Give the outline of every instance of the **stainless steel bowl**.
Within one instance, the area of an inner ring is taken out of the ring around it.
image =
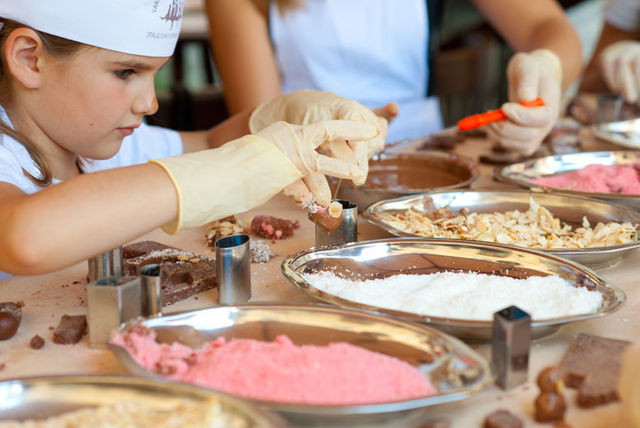
[[[464,339],[485,341],[491,338],[492,321],[454,319],[428,316],[367,305],[340,298],[319,289],[304,279],[302,274],[323,271],[330,271],[336,274],[361,279],[386,277],[397,274],[425,274],[455,270],[522,278],[536,275],[540,276],[557,275],[565,279],[575,286],[584,286],[602,293],[603,305],[597,312],[580,315],[532,321],[532,337],[538,338],[552,333],[565,324],[604,316],[620,308],[627,298],[620,289],[607,283],[590,270],[570,261],[532,250],[520,249],[505,245],[471,241],[418,238],[395,238],[347,244],[337,247],[312,248],[286,258],[282,264],[283,274],[301,290],[322,301],[340,306],[377,312],[414,322],[427,323],[445,332]]]
[[[499,181],[518,185],[526,188],[542,190],[546,192],[561,193],[571,195],[589,197],[624,205],[640,211],[640,195],[592,192],[579,191],[541,186],[530,181],[534,179],[549,175],[578,170],[592,164],[607,165],[622,165],[634,163],[640,160],[640,151],[601,151],[599,152],[588,152],[549,156],[513,164],[500,168],[494,169],[494,177]]]
[[[598,138],[618,145],[626,148],[635,149],[640,149],[640,119],[633,119],[629,120],[605,123],[594,125],[590,128],[592,134]]]
[[[326,345],[332,342],[348,342],[367,349],[401,359],[419,368],[438,390],[436,395],[394,402],[346,406],[318,406],[259,401],[254,402],[282,414],[294,424],[332,426],[361,424],[365,426],[393,421],[396,426],[420,426],[426,407],[463,399],[492,383],[492,376],[485,360],[465,344],[437,330],[424,326],[365,312],[326,306],[269,304],[247,304],[235,306],[223,306],[157,318],[143,320],[142,324],[157,332],[157,341],[167,343],[179,342],[195,348],[219,336],[272,341],[279,335],[285,334],[296,344]],[[136,375],[151,377],[158,376],[138,366],[127,351],[122,347],[111,345],[111,349],[127,370]],[[428,363],[430,355],[434,360]]]
[[[426,200],[430,201],[436,209],[445,207],[455,213],[465,208],[472,212],[487,213],[514,210],[526,211],[529,207],[531,196],[539,204],[547,209],[562,221],[575,227],[581,226],[584,215],[594,227],[597,222],[629,222],[633,224],[640,224],[640,213],[628,207],[600,200],[564,194],[531,192],[522,190],[508,191],[486,190],[463,190],[452,192],[434,192],[383,201],[370,205],[363,214],[368,221],[396,236],[419,237],[417,235],[400,230],[384,222],[382,218],[387,215],[405,211],[410,208],[422,210]],[[595,269],[613,265],[634,249],[640,247],[640,240],[628,243],[610,246],[573,249],[538,249],[540,251],[569,259]]]
[[[369,163],[369,172],[367,180],[363,186],[355,186],[352,182],[345,180],[338,182],[332,179],[332,187],[337,187],[337,198],[347,200],[358,205],[358,209],[361,213],[371,203],[385,199],[425,192],[429,190],[439,190],[463,188],[469,187],[480,175],[478,164],[466,157],[442,151],[425,151],[412,153],[382,153],[374,156]]]
[[[104,405],[111,405],[123,402],[145,403],[151,406],[158,402],[165,403],[169,400],[185,400],[197,403],[219,403],[224,414],[239,418],[247,423],[247,426],[264,428],[271,427],[284,427],[288,425],[282,418],[250,403],[221,393],[195,386],[171,382],[125,376],[53,376],[49,377],[33,377],[0,381],[0,421],[34,419],[44,419],[80,409]]]

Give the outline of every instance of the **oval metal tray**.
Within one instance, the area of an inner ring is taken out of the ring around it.
[[[605,165],[622,165],[634,163],[640,160],[640,151],[601,151],[597,152],[588,152],[549,156],[513,164],[500,168],[496,168],[493,173],[496,180],[531,189],[538,189],[550,192],[594,198],[631,207],[640,211],[640,195],[577,191],[568,189],[554,188],[539,185],[531,182],[531,179],[539,178],[543,176],[578,170],[592,164]]]
[[[355,186],[350,181],[342,180],[337,189],[337,198],[347,200],[358,205],[358,209],[361,213],[367,206],[376,201],[419,193],[431,190],[449,190],[468,187],[481,176],[477,162],[463,156],[442,151],[432,150],[428,151],[407,153],[381,153],[374,156],[369,163],[370,168],[367,182],[361,186]],[[420,186],[397,185],[404,183],[403,174],[408,173],[405,164],[417,163],[415,170],[423,171],[428,170],[434,174],[420,174],[421,180]],[[457,177],[454,181],[446,185],[438,181],[438,177],[444,174],[451,177]],[[337,187],[336,181],[332,179],[332,185]]]
[[[472,241],[418,238],[394,238],[353,243],[335,247],[312,248],[286,258],[282,264],[283,274],[302,291],[322,301],[340,306],[376,312],[415,322],[426,323],[455,336],[465,339],[485,341],[491,338],[493,322],[433,317],[367,305],[340,298],[317,288],[304,279],[303,273],[328,271],[348,277],[365,279],[385,277],[397,274],[427,274],[445,271],[463,271],[522,278],[536,275],[545,276],[554,274],[566,279],[575,286],[585,286],[602,294],[603,306],[595,313],[532,321],[532,337],[537,338],[553,333],[564,324],[604,316],[620,308],[626,299],[625,294],[618,288],[607,283],[590,270],[578,264],[533,250],[519,249],[505,245]]]
[[[270,427],[285,427],[289,425],[280,417],[256,406],[252,406],[249,402],[200,387],[172,382],[124,376],[53,376],[49,377],[33,377],[0,381],[0,421],[34,419],[43,419],[84,408],[122,403],[123,401],[145,403],[151,406],[160,401],[164,404],[169,400],[185,400],[197,403],[219,403],[224,414],[240,418],[249,426],[265,428]]]
[[[296,344],[326,345],[332,342],[345,342],[401,359],[419,368],[438,390],[438,394],[410,400],[365,405],[325,406],[303,405],[261,401],[254,402],[281,414],[295,424],[324,424],[329,426],[378,423],[391,420],[403,426],[419,426],[424,407],[460,400],[492,384],[492,376],[485,360],[468,346],[456,339],[429,327],[366,312],[320,305],[247,304],[234,306],[223,306],[142,320],[143,325],[156,331],[158,341],[164,343],[180,342],[196,349],[207,341],[223,336],[227,338],[247,338],[272,342],[278,335],[285,334]],[[134,374],[154,378],[159,376],[140,367],[123,347],[113,345],[109,346],[127,370]],[[434,356],[433,363],[425,362],[428,355]]]
[[[523,190],[508,191],[486,190],[474,190],[447,192],[433,192],[377,202],[368,207],[363,216],[370,222],[396,236],[420,237],[393,227],[382,220],[385,215],[403,212],[410,208],[421,211],[429,198],[435,209],[446,208],[456,213],[465,208],[471,212],[488,213],[515,210],[528,211],[531,196],[540,205],[546,208],[555,216],[574,227],[581,226],[584,215],[594,227],[597,222],[629,222],[633,224],[640,224],[640,213],[627,207],[604,201],[564,194],[531,192]],[[570,249],[537,249],[538,251],[563,257],[595,269],[613,265],[634,249],[640,247],[640,240],[629,243],[611,246]]]

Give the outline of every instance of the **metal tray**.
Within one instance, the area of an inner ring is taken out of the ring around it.
[[[640,149],[640,119],[628,120],[605,123],[595,125],[590,128],[592,134],[596,137],[620,146],[633,149]]]
[[[521,190],[508,191],[486,190],[469,190],[450,192],[434,192],[383,201],[373,204],[362,214],[368,221],[396,236],[420,237],[393,227],[381,220],[382,216],[404,211],[410,208],[422,210],[426,198],[430,198],[436,208],[446,207],[455,213],[465,207],[471,212],[503,212],[516,209],[523,211],[528,210],[530,195],[539,204],[547,209],[562,221],[576,227],[582,225],[582,217],[586,216],[593,226],[598,222],[629,222],[633,224],[640,224],[640,213],[625,206],[578,196],[550,193],[540,193]],[[611,246],[570,249],[538,249],[538,251],[563,257],[595,269],[613,265],[634,249],[640,247],[640,240],[629,243]]]
[[[52,376],[50,377],[36,377],[8,380],[0,382],[0,421],[34,419],[43,419],[83,408],[121,403],[123,401],[144,403],[152,405],[159,401],[165,403],[169,400],[186,400],[200,403],[215,402],[220,404],[224,413],[244,419],[248,426],[264,428],[271,427],[285,427],[289,425],[280,417],[240,399],[200,387],[171,382],[125,376]]]
[[[305,280],[301,274],[329,270],[335,273],[359,278],[384,277],[402,273],[425,274],[455,270],[524,278],[535,275],[544,276],[555,274],[567,280],[575,286],[584,286],[602,293],[603,305],[596,313],[532,321],[532,337],[538,338],[552,333],[565,324],[604,316],[620,308],[627,298],[620,289],[607,283],[591,271],[578,264],[533,250],[515,248],[511,246],[473,241],[415,238],[394,238],[353,243],[337,247],[312,248],[287,258],[282,262],[282,271],[287,278],[303,291],[316,298],[335,305],[377,312],[414,322],[426,323],[455,336],[469,340],[487,341],[492,337],[492,322],[434,317],[370,306],[340,298],[316,288]]]
[[[439,331],[428,327],[365,312],[333,307],[316,305],[248,304],[233,306],[222,306],[163,317],[143,320],[144,326],[157,331],[157,341],[167,343],[180,342],[197,349],[205,342],[220,336],[271,341],[281,334],[287,334],[295,344],[327,345],[332,342],[346,342],[398,358],[418,367],[439,391],[436,395],[409,400],[376,404],[344,406],[319,406],[260,401],[254,402],[281,414],[295,424],[306,425],[320,424],[329,426],[362,424],[366,426],[391,421],[402,426],[419,426],[426,407],[463,399],[493,383],[489,368],[483,358],[465,344]],[[155,377],[159,376],[141,368],[124,348],[110,344],[111,349],[127,370],[136,375]],[[432,363],[424,362],[428,353],[435,357]]]
[[[369,163],[369,171],[367,182],[361,186],[356,186],[348,180],[340,181],[339,187],[336,180],[332,180],[333,187],[337,189],[337,198],[347,200],[358,205],[358,209],[361,213],[371,203],[381,200],[425,192],[429,190],[441,190],[467,188],[480,176],[479,168],[476,162],[463,156],[442,151],[427,151],[408,153],[381,153],[374,156]],[[431,171],[431,174],[419,174],[420,178],[416,181],[408,182],[406,176],[410,164],[414,165],[414,170],[420,172]],[[441,179],[444,176],[448,177],[449,181]]]
[[[523,162],[515,163],[505,167],[494,169],[494,176],[496,180],[532,189],[537,189],[547,192],[560,193],[577,196],[590,197],[614,203],[625,205],[640,211],[640,195],[588,192],[546,187],[532,183],[531,179],[539,178],[544,176],[577,170],[592,164],[609,165],[620,165],[629,164],[640,161],[640,151],[601,151],[599,152],[588,152],[549,156]]]

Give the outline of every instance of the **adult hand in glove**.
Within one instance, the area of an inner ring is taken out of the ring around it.
[[[365,173],[354,178],[354,183],[359,185],[365,182],[368,171],[368,159],[375,153],[383,149],[388,129],[388,123],[386,119],[378,116],[371,110],[353,100],[342,97],[332,93],[312,90],[299,90],[278,97],[259,105],[252,113],[249,120],[249,129],[255,134],[274,122],[283,121],[294,124],[305,125],[321,121],[332,120],[348,120],[369,122],[379,128],[379,135],[371,140],[350,140],[347,146],[338,148],[330,144],[321,149],[334,156],[350,162],[354,159],[357,164]],[[397,112],[397,105],[392,103],[378,110],[388,117],[394,117],[393,112]]]
[[[325,174],[348,179],[362,175],[362,171],[355,163],[323,155],[317,152],[316,148],[326,143],[347,145],[347,141],[368,141],[379,136],[379,129],[373,124],[357,121],[335,120],[300,126],[278,122],[264,129],[256,135],[248,135],[227,143],[219,148],[150,161],[161,166],[172,180],[178,196],[178,217],[163,227],[166,232],[175,233],[183,228],[200,226],[211,221],[248,210],[265,202],[287,186],[304,177],[310,176],[324,183],[308,185],[307,192],[318,192],[317,199],[324,198]],[[300,191],[293,196],[303,197]]]
[[[619,42],[613,43],[605,48],[600,55],[600,64],[602,73],[605,81],[610,90],[618,94],[621,94],[626,102],[640,104],[640,42],[629,40],[625,40]]]
[[[507,149],[526,155],[534,153],[553,126],[559,114],[561,91],[562,72],[560,60],[553,52],[545,49],[540,49],[527,53],[518,53],[512,57],[508,64],[507,75],[509,82],[509,102],[502,105],[502,109],[508,119],[492,123],[486,127],[489,137]],[[529,102],[540,96],[545,101],[545,106],[532,108],[521,106],[519,102]]]

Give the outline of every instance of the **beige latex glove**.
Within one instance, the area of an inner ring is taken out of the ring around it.
[[[334,152],[332,147],[322,148],[334,156],[350,162],[355,159],[358,166],[363,169],[364,175],[355,178],[354,183],[360,185],[365,182],[368,171],[368,159],[375,153],[383,149],[388,129],[388,123],[386,119],[376,116],[373,111],[354,101],[329,92],[310,90],[299,90],[278,97],[259,105],[252,113],[249,120],[249,128],[254,134],[269,125],[277,121],[285,121],[293,124],[304,125],[320,121],[343,119],[368,122],[375,125],[379,130],[379,136],[369,141],[350,140],[346,149]]]
[[[619,397],[622,402],[626,418],[631,427],[640,428],[640,344],[635,344],[628,347],[623,354],[621,362],[621,366],[618,385],[618,393]]]
[[[506,149],[525,155],[534,153],[553,126],[558,116],[561,96],[562,69],[560,61],[556,54],[546,49],[540,49],[527,53],[518,53],[510,59],[507,69],[507,75],[509,82],[509,98],[510,102],[503,104],[501,108],[508,118],[507,120],[499,121],[486,126],[489,138],[496,141]],[[529,108],[519,105],[520,102],[528,102],[533,100],[541,96],[545,103],[544,107]]]
[[[640,42],[629,40],[625,40],[619,42],[613,43],[605,48],[600,55],[600,64],[602,73],[605,81],[610,90],[617,94],[621,94],[626,102],[640,104]]]
[[[366,179],[366,173],[357,163],[355,156],[336,156],[332,157],[317,153],[316,149],[321,145],[328,145],[335,148],[336,152],[343,153],[351,150],[347,141],[352,141],[356,138],[364,143],[378,137],[379,131],[375,125],[366,122],[346,120],[320,121],[302,127],[284,122],[278,122],[254,134],[275,143],[286,142],[286,146],[280,149],[292,159],[296,159],[296,167],[305,173],[303,179],[296,182],[284,189],[285,194],[294,198],[297,203],[304,205],[315,203],[327,207],[331,201],[330,189],[324,174],[345,179],[357,180]],[[290,140],[296,143],[289,144]]]
[[[211,221],[248,210],[265,202],[287,186],[311,172],[331,174],[341,178],[349,178],[362,172],[352,163],[318,154],[314,148],[333,140],[357,139],[365,141],[378,136],[378,129],[371,124],[352,121],[326,121],[302,127],[279,122],[265,129],[258,135],[248,135],[225,144],[220,148],[150,161],[162,167],[172,180],[178,195],[178,217],[162,227],[165,232],[172,234],[184,228],[200,226]]]

